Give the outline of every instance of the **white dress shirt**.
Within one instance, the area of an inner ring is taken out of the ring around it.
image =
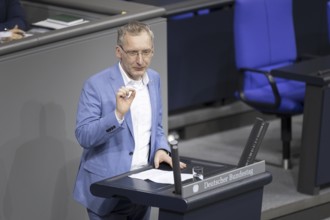
[[[123,77],[124,82],[125,86],[134,88],[136,91],[136,95],[134,99],[130,108],[133,126],[133,131],[134,135],[135,145],[132,161],[131,170],[140,168],[148,164],[149,151],[150,147],[151,127],[151,118],[152,116],[150,98],[148,88],[149,79],[146,73],[141,80],[136,81],[129,78],[119,63],[119,68]]]

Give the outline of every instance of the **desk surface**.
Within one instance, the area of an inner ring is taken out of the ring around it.
[[[330,80],[330,56],[323,56],[325,57],[320,57],[312,59],[299,62],[282,68],[272,70],[272,74],[273,76],[285,78],[305,82],[309,84],[320,86],[329,84]]]
[[[79,37],[85,35],[108,30],[113,29],[125,24],[130,20],[139,20],[144,21],[160,17],[165,14],[165,10],[166,9],[149,5],[138,4],[133,2],[120,1],[114,0],[99,0],[95,1],[81,0],[32,0],[24,2],[25,9],[29,4],[31,7],[29,13],[36,13],[35,17],[39,13],[43,13],[47,16],[40,20],[48,19],[48,15],[53,14],[67,13],[84,18],[88,15],[93,14],[94,19],[89,22],[74,26],[57,30],[50,31],[42,34],[24,38],[18,41],[13,41],[0,45],[0,56],[32,48],[61,41]]]

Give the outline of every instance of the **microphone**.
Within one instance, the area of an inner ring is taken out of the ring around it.
[[[174,139],[174,140],[169,141],[169,142],[171,149],[171,153],[173,168],[173,172],[174,180],[175,192],[173,193],[181,195],[182,191],[181,173],[180,166],[180,162],[178,148],[178,141]]]

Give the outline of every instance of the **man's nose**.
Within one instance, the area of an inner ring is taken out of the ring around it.
[[[143,58],[142,53],[139,52],[136,57],[136,59],[137,63],[142,64],[143,62]]]

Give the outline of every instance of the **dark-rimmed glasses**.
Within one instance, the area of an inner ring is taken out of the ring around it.
[[[123,51],[131,58],[135,58],[140,54],[141,54],[143,58],[150,58],[153,53],[153,50],[151,49],[147,49],[139,51],[135,50],[126,50],[128,51],[124,50],[124,48],[120,45],[118,45],[121,49]]]

